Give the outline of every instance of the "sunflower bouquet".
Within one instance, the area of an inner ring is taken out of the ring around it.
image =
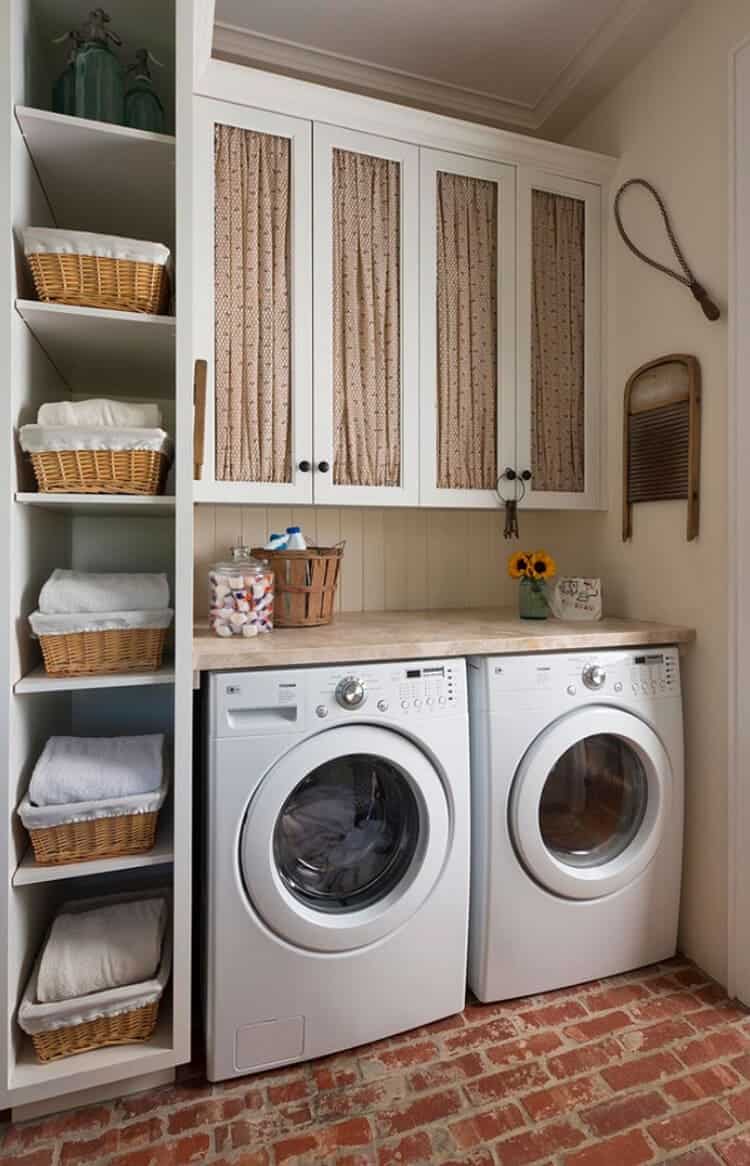
[[[519,613],[521,618],[534,619],[546,619],[549,612],[546,582],[556,574],[556,562],[544,549],[532,552],[516,551],[510,557],[508,563],[508,572],[510,577],[520,581],[519,592]]]

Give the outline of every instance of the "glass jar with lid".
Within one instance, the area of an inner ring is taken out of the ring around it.
[[[209,573],[209,625],[215,634],[222,637],[243,636],[248,638],[273,629],[274,576],[267,561],[253,558],[248,547],[239,543],[231,549],[231,560],[214,564]]]

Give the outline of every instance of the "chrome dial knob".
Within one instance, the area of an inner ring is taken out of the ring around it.
[[[602,688],[606,680],[606,672],[600,665],[590,665],[583,669],[582,679],[585,686],[590,690],[597,690]]]
[[[353,709],[360,707],[365,702],[367,695],[367,691],[364,682],[356,677],[346,677],[338,683],[335,694],[337,702],[344,708]]]

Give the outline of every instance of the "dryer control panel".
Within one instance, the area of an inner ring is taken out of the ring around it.
[[[517,657],[495,657],[487,661],[484,681],[485,701],[514,696],[523,700],[525,706],[533,705],[554,695],[572,703],[599,700],[614,704],[680,697],[679,651],[675,647],[650,648],[528,655]],[[473,659],[470,663],[473,673],[482,673],[482,661]]]

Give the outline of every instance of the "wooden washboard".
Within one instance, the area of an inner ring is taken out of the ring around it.
[[[645,364],[635,371],[627,383],[624,400],[623,541],[632,538],[632,507],[634,503],[679,499],[687,500],[687,540],[696,539],[699,528],[700,421],[701,378],[699,361],[691,355],[672,354]]]

